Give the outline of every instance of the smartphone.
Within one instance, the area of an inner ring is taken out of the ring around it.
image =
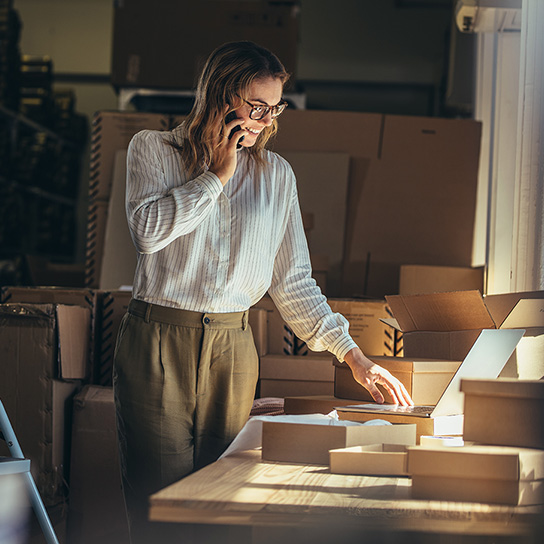
[[[229,123],[231,121],[235,119],[237,119],[237,117],[234,111],[231,111],[225,118],[225,123]],[[238,125],[230,132],[229,139],[231,139],[235,132],[241,130],[241,127]],[[240,149],[242,146],[240,142],[244,139],[244,136],[242,136],[237,144],[237,149]]]

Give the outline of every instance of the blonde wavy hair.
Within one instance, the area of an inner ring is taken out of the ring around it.
[[[250,41],[225,43],[214,50],[206,61],[198,81],[194,105],[181,126],[181,141],[173,144],[180,154],[190,176],[196,176],[212,163],[217,128],[218,124],[225,130],[225,116],[243,105],[243,99],[248,97],[249,87],[253,81],[270,77],[281,80],[283,87],[289,79],[289,75],[280,61],[271,51]],[[256,142],[252,147],[244,148],[260,167],[264,164],[263,151],[267,143],[277,132],[277,120],[262,130]],[[227,104],[229,111],[224,111]]]

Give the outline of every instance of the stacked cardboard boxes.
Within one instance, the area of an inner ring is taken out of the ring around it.
[[[62,505],[67,500],[67,488],[69,460],[69,429],[71,418],[71,399],[89,375],[89,353],[91,322],[91,316],[88,308],[57,303],[41,304],[7,303],[0,305],[0,347],[2,363],[0,367],[0,395],[24,454],[31,462],[32,473],[46,506]],[[3,450],[0,454],[7,455]]]
[[[408,449],[408,470],[412,478],[412,494],[413,498],[494,503],[513,505],[544,505],[544,381],[507,379],[487,380],[465,379],[460,384],[465,396],[465,416],[464,439],[475,443],[471,445],[455,448],[428,448],[420,446]]]
[[[397,361],[381,360],[384,365],[397,364],[390,370],[411,388],[412,393],[416,392],[414,380],[421,380],[413,364],[411,374],[406,374],[407,363],[423,358],[428,366],[433,359],[436,369],[450,361],[466,361],[474,356],[473,349],[480,340],[485,330],[523,335],[541,338],[542,316],[542,292],[521,293],[486,297],[485,301],[478,291],[386,296],[395,320],[385,320],[403,332],[404,359]],[[468,376],[484,378],[497,378],[499,374],[507,372],[512,359],[508,360],[518,344],[519,337],[508,354],[509,346],[500,347],[502,341],[511,335],[502,334],[492,345],[486,346],[481,355],[482,359],[478,369]],[[456,412],[440,413],[434,411],[430,419],[418,419],[418,436],[429,434],[462,434],[462,419],[453,427],[449,424],[443,428],[441,420],[446,416],[451,420],[451,416],[462,417],[462,408],[458,397],[455,407]],[[390,421],[400,422],[411,416],[399,414],[377,414],[375,409],[354,410],[339,406],[339,417],[362,421],[383,416]],[[357,384],[350,380],[349,373],[339,365],[337,369],[339,396],[356,396],[368,398],[364,392],[358,396],[356,392]],[[435,390],[439,398],[448,382],[447,378],[438,386],[439,374],[432,376],[437,386]],[[496,356],[503,362],[490,373],[491,367],[489,363]],[[452,382],[457,384],[461,372],[450,369]],[[518,365],[523,364],[518,357]],[[505,352],[508,359],[503,360]],[[449,363],[454,367],[457,363]]]
[[[334,387],[334,357],[327,352],[313,352],[298,338],[284,320],[270,297],[266,295],[257,305],[250,310],[251,322],[255,324],[254,334],[261,359],[260,396],[296,397],[303,396],[323,396],[333,399]],[[382,300],[366,300],[329,298],[328,301],[333,311],[342,314],[350,324],[349,331],[355,341],[367,354],[380,356],[393,354],[397,348],[396,337],[391,328],[380,320],[390,316],[386,302]]]
[[[281,153],[346,153],[349,157],[349,174],[343,238],[344,246],[342,265],[342,291],[332,295],[340,297],[365,296],[375,298],[398,292],[400,267],[407,264],[458,267],[471,267],[481,124],[475,121],[442,119],[334,111],[291,111],[282,114],[275,150]],[[313,186],[326,195],[330,194],[330,179],[317,179]],[[327,133],[334,133],[334,138],[323,138]]]

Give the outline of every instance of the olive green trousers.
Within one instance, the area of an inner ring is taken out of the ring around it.
[[[206,314],[163,307],[132,300],[120,326],[115,351],[113,376],[121,472],[132,542],[156,542],[160,524],[147,522],[149,496],[159,490],[217,459],[247,422],[254,398],[258,374],[258,357],[248,321],[248,312],[220,314]]]

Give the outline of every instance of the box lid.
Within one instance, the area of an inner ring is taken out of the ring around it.
[[[495,480],[535,480],[544,478],[544,450],[522,448],[481,445],[471,445],[467,446],[437,448],[418,446],[408,447],[408,473],[412,475],[459,478],[473,478]]]
[[[397,321],[400,329],[404,332],[425,331],[447,332],[451,331],[481,329],[493,329],[497,327],[478,290],[414,295],[395,295],[385,296],[394,317]]]
[[[509,293],[493,295],[487,295],[484,300],[486,306],[489,310],[495,322],[502,328],[515,328],[544,327],[544,291],[533,291],[529,292]]]
[[[493,380],[481,379],[462,379],[460,387],[462,392],[466,394],[472,394],[484,396],[502,397],[509,398],[544,399],[544,380],[522,380],[514,378],[498,378]]]

